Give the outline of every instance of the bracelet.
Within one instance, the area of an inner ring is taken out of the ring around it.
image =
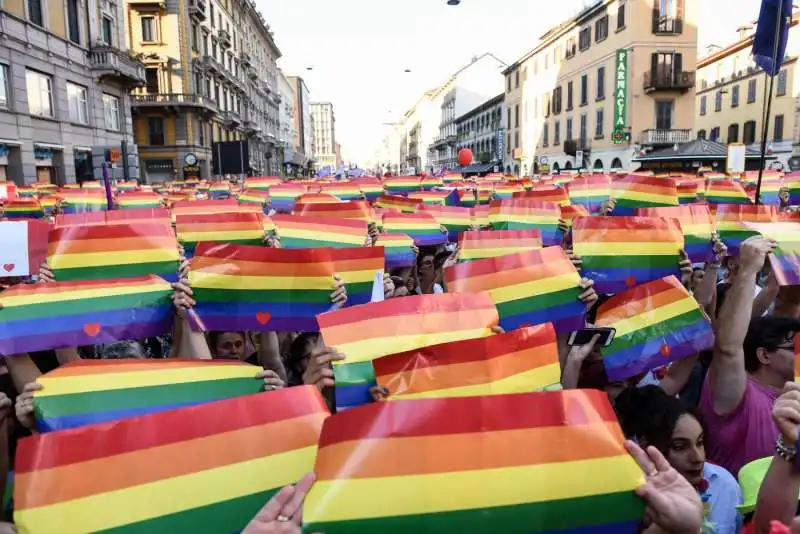
[[[796,446],[787,444],[784,441],[782,435],[779,435],[776,440],[776,444],[775,449],[777,455],[783,459],[793,464],[797,455],[797,450]]]

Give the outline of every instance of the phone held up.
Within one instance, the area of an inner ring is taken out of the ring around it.
[[[589,344],[595,335],[599,335],[600,336],[595,346],[598,347],[608,347],[612,342],[616,333],[615,328],[599,327],[597,328],[587,328],[571,332],[567,342],[569,346],[576,346]]]

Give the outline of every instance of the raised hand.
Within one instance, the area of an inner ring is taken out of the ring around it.
[[[334,379],[334,372],[331,365],[333,361],[341,361],[345,360],[345,356],[337,352],[333,349],[327,347],[321,350],[313,352],[310,357],[305,371],[303,374],[303,384],[316,386],[318,389],[322,390],[327,387],[333,387],[335,382]]]
[[[22,393],[17,397],[15,407],[15,414],[21,425],[31,431],[35,431],[35,421],[33,397],[35,392],[43,389],[42,385],[33,382],[25,385]]]
[[[333,308],[336,309],[344,307],[347,301],[347,294],[346,287],[343,281],[336,275],[334,275],[333,280],[333,291],[330,295],[331,302],[333,303]]]
[[[314,473],[309,473],[295,485],[286,486],[273,496],[244,529],[241,534],[300,534],[301,532],[303,506],[306,495],[315,481]]]

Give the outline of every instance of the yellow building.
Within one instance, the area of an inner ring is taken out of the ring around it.
[[[725,143],[745,143],[748,147],[761,151],[764,100],[766,96],[765,80],[769,80],[763,70],[757,67],[752,60],[753,27],[743,26],[736,42],[721,49],[714,47],[709,55],[698,60],[697,93],[695,124],[695,136]],[[772,109],[768,134],[768,149],[783,166],[787,166],[795,141],[798,137],[798,122],[796,118],[796,97],[800,95],[797,64],[798,53],[800,49],[800,19],[795,17],[791,26],[786,56],[782,69],[774,80]]]
[[[248,140],[249,160],[245,164],[256,174],[277,174],[283,165],[275,151],[280,97],[278,92],[276,59],[280,56],[269,28],[250,0],[127,0],[128,37],[132,48],[142,54],[146,67],[146,84],[133,95],[134,130],[142,164],[142,175],[148,182],[180,178],[199,167],[201,178],[212,175],[212,142]]]
[[[542,36],[538,45],[506,70],[505,171],[519,174],[580,168],[606,169],[631,167],[631,159],[643,150],[690,140],[692,136],[697,37],[697,0],[600,0],[571,19],[552,29]]]

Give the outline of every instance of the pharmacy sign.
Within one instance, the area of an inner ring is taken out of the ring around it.
[[[625,139],[623,134],[627,127],[627,100],[628,78],[628,49],[618,49],[616,53],[616,67],[614,80],[614,121],[612,137],[612,141],[616,144],[621,144]]]

